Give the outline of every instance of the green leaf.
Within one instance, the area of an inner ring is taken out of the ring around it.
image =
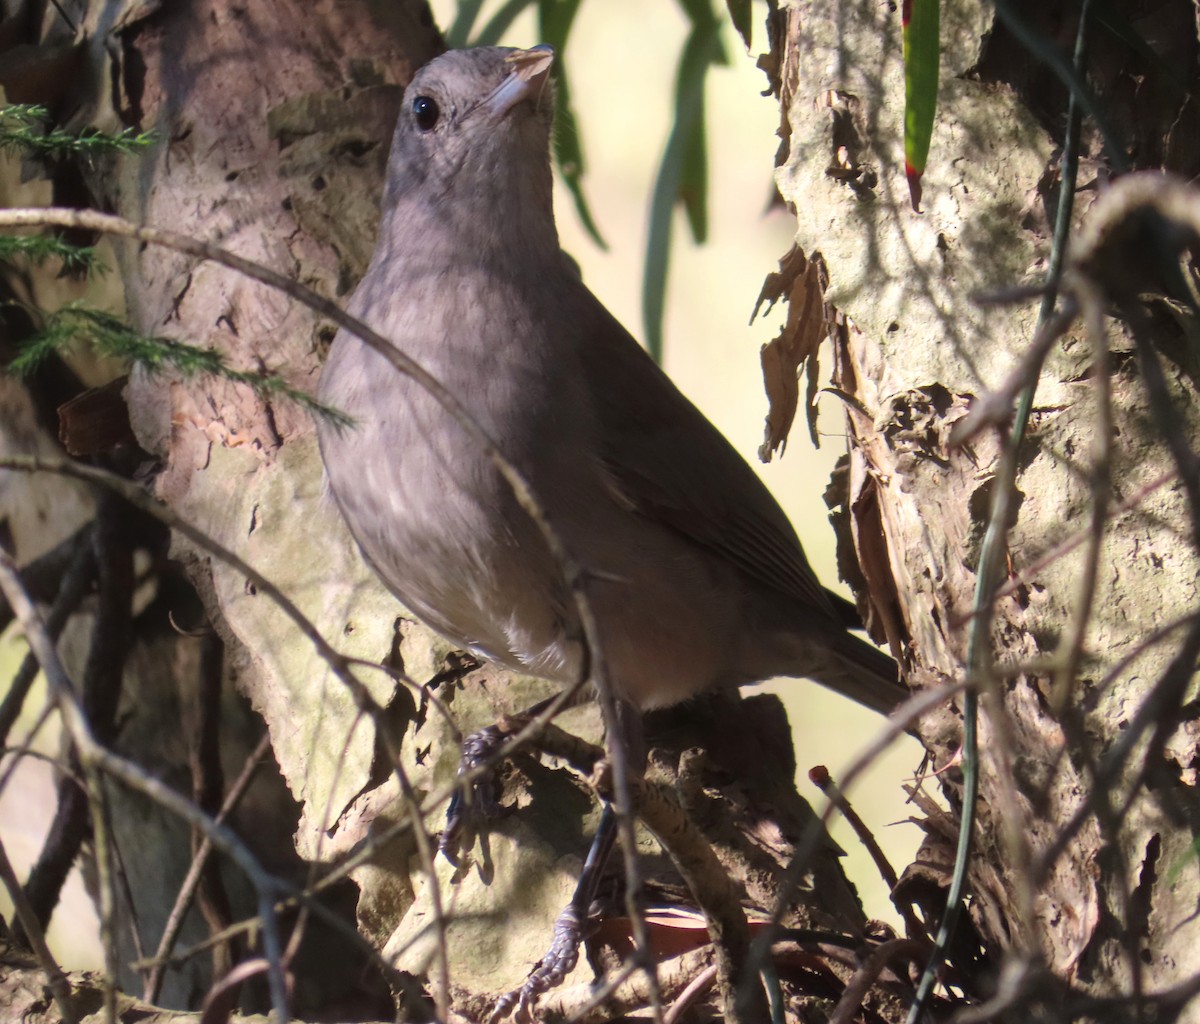
[[[472,42],[471,46],[488,46],[497,45],[505,33],[520,14],[534,3],[534,0],[509,0],[492,17],[488,23],[481,29]]]
[[[482,6],[484,0],[459,0],[455,20],[445,35],[445,40],[448,47],[453,48],[467,47],[472,28]]]
[[[752,44],[752,29],[751,0],[725,0],[733,24],[743,41],[748,52]]]
[[[696,244],[703,244],[707,239],[708,218],[707,213],[708,172],[705,101],[702,89],[694,130],[690,132],[685,142],[678,189],[678,197],[684,208],[693,240]]]
[[[582,0],[538,0],[538,18],[540,41],[551,46],[560,57],[565,49],[571,29]]]
[[[678,0],[679,5],[692,23],[693,27],[697,27],[715,20],[709,0]]]
[[[926,167],[935,116],[939,73],[939,0],[903,0],[902,17],[905,72],[905,121],[904,136],[906,171],[913,210],[920,212],[921,178]]]
[[[569,37],[581,0],[538,0],[538,16],[540,41],[553,47],[557,56],[556,67],[557,98],[552,150],[556,165],[574,201],[577,213],[585,229],[600,248],[607,248],[592,215],[583,190],[583,181],[586,165],[576,119],[572,108],[570,87],[563,58]]]
[[[713,64],[724,63],[725,57],[720,41],[720,24],[713,14],[709,0],[679,0],[694,25],[682,51],[676,82],[674,120],[662,158],[651,201],[642,301],[647,350],[658,361],[662,356],[662,331],[667,273],[670,253],[672,216],[676,201],[684,204],[694,239],[703,240],[707,231],[707,165],[704,124],[704,91],[707,72]]]

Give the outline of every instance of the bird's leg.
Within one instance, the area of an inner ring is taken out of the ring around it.
[[[617,815],[611,803],[605,800],[600,821],[571,901],[556,920],[550,948],[530,973],[521,987],[502,996],[493,1011],[490,1022],[500,1021],[515,1009],[518,1021],[530,1019],[537,996],[561,984],[574,969],[578,961],[580,947],[595,929],[600,909],[593,906],[600,883],[613,850],[618,833]],[[618,713],[611,744],[614,756],[627,758],[630,776],[639,777],[645,773],[646,749],[641,712],[621,700],[617,706]]]
[[[605,803],[599,824],[571,901],[555,921],[550,948],[532,970],[521,987],[505,994],[497,1002],[488,1021],[493,1022],[504,1019],[516,1009],[518,1019],[528,1019],[538,996],[562,983],[578,963],[580,946],[594,930],[598,919],[598,911],[592,906],[617,836],[617,819],[611,804]]]
[[[495,770],[483,773],[470,787],[457,788],[447,808],[446,824],[439,843],[439,851],[453,864],[457,865],[460,852],[471,845],[480,822],[497,816],[500,811],[496,796]],[[504,743],[523,729],[534,718],[548,707],[555,698],[548,698],[517,714],[505,717],[502,721],[471,734],[464,739],[457,773],[460,777],[489,762]]]

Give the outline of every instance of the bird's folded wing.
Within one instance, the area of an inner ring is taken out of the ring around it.
[[[716,428],[691,404],[620,324],[587,292],[595,308],[574,322],[591,328],[580,340],[581,370],[588,375],[600,432],[603,468],[620,499],[638,513],[667,526],[729,562],[750,579],[813,608],[833,614],[826,593],[809,566],[791,524],[754,472]]]

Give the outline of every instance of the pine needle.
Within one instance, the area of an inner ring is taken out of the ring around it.
[[[172,369],[187,377],[208,376],[246,385],[264,400],[283,398],[328,421],[342,427],[352,426],[354,420],[346,414],[320,402],[308,393],[289,384],[277,373],[240,370],[230,365],[223,354],[212,348],[198,348],[175,339],[139,334],[113,315],[77,304],[69,304],[46,317],[43,331],[24,344],[8,368],[15,375],[28,375],[53,353],[61,352],[79,341],[86,341],[99,356],[120,359],[153,372]]]
[[[57,157],[69,155],[92,156],[111,153],[130,153],[147,148],[158,138],[154,131],[140,131],[130,128],[116,134],[106,134],[91,128],[76,132],[69,132],[57,127],[49,127],[50,117],[47,108],[37,105],[18,104],[0,107],[0,149],[43,157]]]
[[[82,271],[89,273],[103,273],[107,269],[98,256],[95,247],[76,245],[60,237],[41,235],[0,235],[0,261],[10,263],[20,257],[35,265],[41,265],[53,258],[61,260],[63,268],[67,272]]]

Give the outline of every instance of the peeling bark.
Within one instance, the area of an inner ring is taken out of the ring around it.
[[[851,450],[839,500],[844,564],[852,566],[883,635],[905,657],[911,682],[922,687],[963,678],[979,556],[1001,449],[994,431],[955,448],[949,434],[975,400],[1005,380],[1032,339],[1037,300],[980,305],[974,295],[1037,282],[1044,272],[1056,196],[1057,151],[1065,95],[1039,89],[1050,77],[978,4],[944,4],[942,86],[922,216],[908,210],[901,149],[899,19],[888,7],[788,5],[776,21],[776,74],[785,116],[778,186],[798,216],[797,245],[830,268],[825,297],[846,320],[834,337],[834,387],[845,395]],[[1075,621],[1087,547],[1058,548],[1088,526],[1093,501],[1099,394],[1089,338],[1072,332],[1060,340],[1041,371],[1029,434],[1022,448],[1007,550],[1008,579],[996,601],[990,640],[999,670],[982,703],[980,820],[969,879],[971,919],[994,965],[1026,959],[1041,974],[1022,1002],[1065,1005],[1080,994],[1127,998],[1190,983],[1200,971],[1200,930],[1194,911],[1200,880],[1191,846],[1195,823],[1195,685],[1162,704],[1159,736],[1146,738],[1102,785],[1097,777],[1139,708],[1187,643],[1185,627],[1158,643],[1146,643],[1160,626],[1193,613],[1200,568],[1184,487],[1170,477],[1173,464],[1126,329],[1109,324],[1109,373],[1115,437],[1110,466],[1116,507],[1099,549],[1098,589],[1085,635],[1082,669],[1066,691],[1048,664]],[[1195,106],[1158,80],[1169,63],[1195,86],[1196,32],[1187,4],[1135,4],[1129,15],[1162,64],[1131,52],[1098,26],[1088,76],[1140,166],[1169,166],[1191,176],[1200,168],[1178,127],[1195,118]],[[1192,444],[1198,437],[1195,352],[1181,342],[1179,329],[1151,305],[1151,329],[1168,378],[1174,430]],[[919,731],[939,766],[953,762],[960,741],[960,698],[922,720]],[[1077,11],[1068,5],[1044,4],[1022,10],[1048,38],[1071,38]],[[928,856],[944,888],[955,830],[931,818]],[[1084,182],[1104,166],[1100,138],[1086,135]],[[1078,813],[1083,823],[1048,866],[1041,861]],[[1151,256],[1130,246],[1119,270],[1129,279]],[[938,777],[956,817],[960,803],[956,771]],[[990,992],[985,973],[967,983],[981,998]],[[1087,194],[1078,202],[1077,219],[1088,219]],[[1163,862],[1177,866],[1169,884],[1160,873]]]

